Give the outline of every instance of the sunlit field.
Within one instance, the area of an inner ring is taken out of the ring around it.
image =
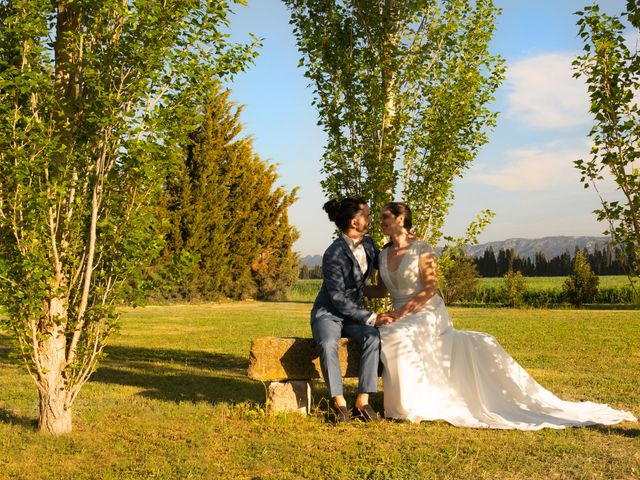
[[[615,426],[531,432],[463,429],[440,422],[413,424],[387,421],[374,425],[355,422],[336,427],[326,419],[327,393],[321,381],[314,384],[314,414],[306,418],[295,415],[266,416],[264,408],[265,386],[245,377],[251,339],[263,336],[309,336],[309,303],[240,303],[169,306],[125,310],[121,331],[112,341],[100,368],[83,390],[75,406],[74,432],[62,438],[51,438],[36,431],[37,394],[31,378],[10,359],[10,340],[6,333],[0,335],[0,479],[136,479],[140,478],[345,479],[505,478],[510,479],[585,478],[609,479],[638,478],[640,467],[640,424],[628,422]],[[604,402],[640,415],[640,351],[640,316],[637,311],[517,310],[502,308],[451,308],[456,328],[489,332],[544,386],[567,400]],[[374,396],[373,405],[381,412],[382,398],[380,393]],[[353,402],[355,385],[349,380],[348,397]]]

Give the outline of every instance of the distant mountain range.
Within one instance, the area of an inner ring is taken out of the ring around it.
[[[610,241],[609,237],[573,236],[553,236],[534,239],[513,238],[502,241],[487,242],[483,244],[468,246],[467,251],[472,255],[477,257],[482,256],[485,250],[491,246],[496,254],[501,249],[513,248],[520,257],[525,257],[534,258],[536,253],[541,251],[544,252],[547,258],[558,256],[567,251],[573,256],[576,245],[582,250],[586,248],[591,254],[597,244],[601,249]]]
[[[301,265],[305,265],[311,267],[319,265],[323,264],[322,263],[322,255],[308,255],[306,256],[301,258]]]
[[[513,238],[500,241],[495,241],[466,247],[468,251],[473,256],[482,256],[486,249],[491,246],[496,254],[501,249],[514,248],[517,254],[521,257],[527,257],[534,258],[535,254],[540,251],[544,252],[547,258],[551,258],[560,255],[568,250],[572,256],[576,245],[581,249],[585,248],[591,253],[597,244],[601,249],[609,242],[609,238],[602,236],[598,237],[586,236],[553,236],[536,239]],[[322,255],[307,255],[301,259],[302,265],[312,266],[321,265],[322,259]]]

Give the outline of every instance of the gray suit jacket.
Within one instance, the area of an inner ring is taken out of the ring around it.
[[[378,268],[378,260],[379,250],[370,237],[364,237],[363,244],[368,259],[368,268],[366,272],[362,272],[356,259],[343,237],[339,236],[325,251],[322,262],[323,278],[322,286],[314,304],[311,314],[312,323],[318,318],[325,316],[332,316],[348,322],[364,323],[371,316],[371,312],[363,308],[363,302],[364,286],[374,270]]]

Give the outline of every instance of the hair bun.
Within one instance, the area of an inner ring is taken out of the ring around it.
[[[323,210],[328,214],[330,221],[335,222],[336,219],[340,211],[341,204],[338,200],[333,199],[326,202],[323,207]]]

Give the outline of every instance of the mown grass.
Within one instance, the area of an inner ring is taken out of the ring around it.
[[[439,422],[416,425],[386,421],[377,425],[356,423],[335,427],[324,419],[326,391],[320,381],[315,384],[316,413],[306,419],[295,415],[264,416],[264,385],[245,378],[251,339],[265,335],[308,336],[309,303],[244,303],[151,307],[125,311],[121,333],[114,338],[100,369],[83,390],[75,406],[74,433],[55,439],[36,432],[37,394],[29,376],[9,359],[9,337],[0,333],[0,479],[136,479],[140,478],[323,479],[362,479],[489,478],[514,479],[581,478],[613,479],[636,478],[640,475],[640,426],[630,421],[617,426],[531,432],[463,429]],[[457,328],[490,332],[544,386],[567,400],[589,400],[608,403],[640,415],[640,315],[633,311],[529,310],[453,308],[451,312]],[[380,393],[372,399],[377,409],[381,409],[382,398]],[[350,382],[348,393],[352,401],[355,387]]]

